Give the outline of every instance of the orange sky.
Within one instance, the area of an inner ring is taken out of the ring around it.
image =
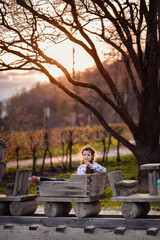
[[[68,69],[69,72],[72,72],[73,64],[73,46],[75,49],[75,71],[79,70],[82,71],[87,68],[91,67],[95,64],[94,63],[90,56],[81,48],[68,40],[65,41],[60,44],[54,45],[53,45],[47,49],[46,50],[47,55],[48,55],[61,63],[64,67]],[[7,72],[1,72],[0,75],[0,99],[11,97],[13,95],[14,95],[23,88],[29,89],[30,88],[38,82],[41,82],[48,81],[47,77],[43,74],[36,73],[31,71],[30,72],[24,71],[9,71]],[[99,41],[95,41],[95,43],[99,52],[99,54],[102,60],[104,60],[103,52],[104,46],[103,44],[98,42]],[[63,75],[64,74],[60,71],[55,67],[56,68],[52,68],[52,73],[55,77]],[[10,58],[13,60],[14,58],[15,57]]]

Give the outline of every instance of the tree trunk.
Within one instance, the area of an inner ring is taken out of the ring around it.
[[[117,145],[117,162],[120,162],[120,142],[118,140]]]
[[[36,172],[36,159],[37,161],[36,154],[36,147],[34,147],[33,150],[33,165],[32,170],[33,176]]]
[[[143,190],[147,190],[148,192],[148,175],[147,171],[140,170],[140,166],[144,164],[151,163],[159,163],[159,159],[158,159],[156,154],[154,153],[156,152],[151,151],[151,148],[147,146],[145,147],[144,147],[140,146],[142,147],[137,147],[138,150],[136,151],[135,155],[137,159],[138,167],[138,178],[140,186],[140,188]]]

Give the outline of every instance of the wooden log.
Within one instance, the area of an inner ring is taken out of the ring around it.
[[[9,207],[10,202],[0,202],[0,213],[1,217],[3,215],[9,215],[10,214]]]
[[[150,210],[150,203],[148,202],[143,202],[145,203],[141,203],[144,210],[144,214],[142,215],[147,215]]]
[[[15,202],[11,202],[9,208],[11,215],[16,216],[22,216],[29,215],[33,215],[37,208],[37,201],[33,200],[29,200],[31,201]]]
[[[68,213],[71,211],[72,207],[72,204],[69,202],[47,202],[44,207],[44,211],[46,216],[51,217],[65,216],[69,214]]]
[[[124,217],[128,219],[132,219],[140,217],[144,215],[145,211],[145,210],[142,203],[137,203],[125,202],[124,204],[123,202],[122,209],[122,213]]]
[[[95,202],[89,203],[76,203],[74,207],[74,211],[77,217],[81,218],[89,216],[97,215],[101,210],[101,205],[99,201]]]

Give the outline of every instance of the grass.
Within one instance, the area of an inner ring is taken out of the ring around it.
[[[129,179],[133,177],[137,178],[138,174],[138,167],[137,162],[134,156],[132,155],[129,155],[125,156],[121,156],[121,161],[119,162],[116,161],[116,157],[114,157],[108,158],[108,161],[103,163],[97,160],[97,161],[107,169],[107,172],[111,172],[117,170],[121,170],[124,179]],[[65,172],[61,171],[62,169],[60,163],[54,166],[57,171],[56,173],[46,172],[47,176],[50,177],[63,178],[65,179],[70,178],[71,174],[76,173],[76,170],[78,166],[78,162],[73,162],[73,168],[71,171],[67,170]],[[110,200],[112,196],[112,192],[109,183],[107,183],[106,190],[106,198],[100,201],[103,209],[120,209],[122,204],[123,203],[119,203],[111,202]],[[13,183],[16,170],[17,169],[8,169],[7,168],[5,177],[3,181],[0,186],[0,194],[4,194],[4,190],[7,183]],[[156,210],[160,210],[160,203],[151,203],[151,209]],[[36,185],[32,184],[30,189],[30,193],[32,194],[36,194]]]

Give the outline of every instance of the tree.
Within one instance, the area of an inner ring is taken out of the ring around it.
[[[160,100],[160,78],[158,74],[158,64],[160,61],[160,1],[152,0],[91,0],[46,0],[42,1],[36,0],[0,0],[1,28],[0,46],[1,52],[1,71],[16,70],[36,70],[46,75],[51,83],[55,85],[89,109],[97,118],[106,131],[131,150],[136,157],[139,165],[150,162],[158,162],[160,158],[160,146],[159,142],[160,124],[160,114],[159,110]],[[74,79],[64,66],[55,59],[46,54],[45,48],[66,40],[68,40],[79,46],[93,59],[98,70],[106,86],[102,88],[100,83],[96,85],[92,82]],[[104,53],[108,46],[110,46],[110,55],[118,58],[125,63],[125,67],[128,74],[130,89],[134,97],[137,108],[137,119],[134,119],[125,99],[124,87],[118,85],[115,80],[105,68],[103,62],[100,58],[94,39],[97,39],[104,47]],[[100,97],[103,105],[107,104],[116,112],[128,127],[135,141],[135,144],[131,143],[112,128],[95,105],[82,98],[80,94],[83,88],[92,89],[96,95]],[[50,70],[53,65],[62,71],[66,78],[65,82],[57,81],[53,74]],[[75,85],[76,92],[70,89],[70,85]],[[6,57],[11,55],[15,56],[11,61]]]
[[[28,144],[30,149],[32,153],[33,162],[32,167],[32,173],[33,175],[36,174],[36,167],[37,157],[37,153],[40,148],[42,144],[42,136],[41,132],[37,131],[37,132],[31,130],[27,132],[27,144]]]

